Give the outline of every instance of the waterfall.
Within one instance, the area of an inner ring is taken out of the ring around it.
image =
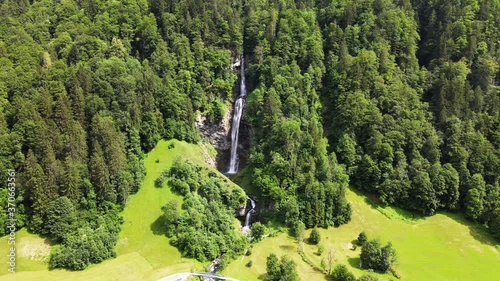
[[[228,173],[233,174],[237,172],[238,168],[238,157],[237,153],[238,143],[238,139],[240,122],[243,110],[244,100],[246,93],[245,68],[244,70],[244,56],[242,56],[241,61],[241,66],[240,73],[241,71],[240,86],[240,96],[236,101],[234,107],[233,119],[232,123],[231,142],[231,149],[229,169]]]
[[[247,212],[244,225],[243,226],[243,231],[247,233],[249,232],[250,228],[250,222],[251,216],[255,211],[255,202],[252,198],[248,197],[247,196],[247,200],[249,200],[251,204],[251,209]]]

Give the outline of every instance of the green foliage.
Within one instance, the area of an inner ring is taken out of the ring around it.
[[[365,269],[370,269],[385,273],[386,272],[391,269],[396,260],[396,253],[392,246],[390,242],[385,246],[381,247],[379,240],[370,240],[365,243],[362,248],[360,256],[361,262],[361,267]]]
[[[152,1],[88,1],[1,1],[0,7],[0,170],[13,169],[20,171],[19,186],[25,186],[16,199],[19,226],[26,225],[31,231],[63,239],[62,234],[45,226],[52,201],[63,196],[70,200],[81,226],[107,203],[124,206],[129,195],[137,191],[144,177],[143,152],[151,150],[161,138],[175,138],[195,142],[201,139],[194,122],[201,113],[210,124],[221,121],[237,78],[236,71],[231,69],[232,57],[246,53],[249,93],[243,122],[251,128],[251,147],[249,159],[253,183],[266,201],[272,202],[273,213],[290,227],[301,221],[307,228],[337,226],[350,221],[351,208],[344,195],[348,184],[377,195],[384,204],[393,204],[430,216],[443,209],[464,212],[470,219],[486,225],[494,235],[498,225],[500,148],[499,119],[499,46],[500,30],[497,17],[500,7],[496,1],[467,1],[463,3],[448,1],[264,1],[244,4],[240,1]],[[200,186],[176,176],[168,181],[177,193],[186,195],[194,191],[216,200],[221,197],[234,208],[241,196],[227,192],[219,180],[209,180]],[[5,230],[5,220],[0,217],[0,227]]]
[[[196,192],[206,199],[210,202],[217,201],[227,205],[229,208],[236,209],[246,203],[246,197],[244,191],[226,178],[219,175],[213,172],[209,169],[200,165],[194,164],[188,161],[184,161],[177,159],[167,173],[163,173],[164,177],[168,175],[168,186],[174,191],[184,196],[185,196],[191,192]]]
[[[64,240],[62,244],[54,247],[50,257],[49,268],[66,268],[74,270],[82,270],[91,264],[96,264],[111,257],[116,257],[115,249],[118,233],[121,227],[122,219],[119,217],[117,207],[109,203],[104,205],[104,208],[81,227],[71,232],[63,233]],[[56,231],[61,229],[54,227],[64,225],[63,217],[58,220],[50,229]],[[62,199],[59,201],[65,205],[69,204],[68,199]],[[57,208],[53,213],[57,213]]]
[[[363,246],[368,240],[366,233],[363,231],[358,235],[357,242],[359,246]]]
[[[176,201],[170,201],[162,208],[166,234],[171,238],[170,243],[179,249],[184,256],[194,258],[200,261],[208,261],[223,256],[231,259],[244,252],[247,241],[245,236],[238,233],[234,223],[234,213],[246,200],[246,196],[241,188],[231,183],[225,178],[209,170],[208,168],[178,159],[174,163],[168,173],[169,177],[169,185],[171,189],[184,195],[184,201],[180,211]],[[264,231],[264,226],[257,224],[256,231],[252,226],[252,233],[255,239],[260,239]]]
[[[267,259],[266,265],[267,273],[265,280],[270,281],[283,281],[287,280],[294,281],[298,281],[299,278],[296,272],[296,266],[295,262],[286,256],[282,256],[279,261],[278,258],[275,254],[271,254]]]
[[[356,280],[361,281],[378,281],[379,279],[373,276],[369,275],[365,275],[367,274],[363,275],[359,278]]]
[[[68,236],[65,243],[61,246],[56,246],[53,250],[49,264],[51,268],[67,268],[75,270],[84,270],[89,264],[98,263],[108,258],[113,257],[116,255],[113,249],[116,239],[112,233],[110,233],[104,228],[93,230],[87,227],[78,229],[76,233]]]
[[[251,228],[250,235],[255,241],[257,241],[261,240],[265,232],[265,226],[259,222],[255,222],[257,223],[252,224]]]
[[[307,227],[325,227],[347,223],[350,219],[350,208],[344,196],[344,191],[348,184],[348,178],[343,168],[337,163],[334,155],[327,152],[327,141],[324,136],[321,121],[321,107],[319,93],[322,85],[321,79],[325,71],[323,45],[321,32],[312,9],[300,9],[292,5],[284,5],[279,9],[268,1],[259,5],[249,5],[250,18],[245,28],[246,41],[244,47],[247,53],[252,55],[249,60],[250,77],[249,82],[256,87],[248,97],[246,107],[248,111],[247,118],[254,130],[255,140],[249,157],[253,170],[252,182],[266,198],[276,203],[276,215],[290,226],[300,219]],[[259,25],[267,26],[266,31],[260,31]]]
[[[50,203],[49,208],[47,212],[47,220],[45,226],[51,236],[59,240],[63,240],[67,234],[71,233],[73,228],[76,221],[76,211],[71,201],[66,197],[61,197]]]
[[[350,272],[346,266],[342,264],[338,264],[334,269],[332,273],[332,279],[335,281],[355,281],[356,279],[354,275]]]
[[[292,236],[300,240],[302,237],[305,230],[305,224],[301,221],[296,220],[296,221],[293,222],[290,229],[291,231]]]
[[[324,250],[324,246],[320,245],[318,245],[317,250],[315,254],[319,256],[321,256],[323,254]]]
[[[498,208],[494,210],[491,218],[489,222],[489,225],[490,231],[496,239],[500,239],[500,208]]]
[[[160,175],[155,181],[154,183],[155,187],[159,188],[163,187],[165,180],[167,180],[168,176],[168,171],[163,171]]]
[[[179,139],[194,142],[200,138],[194,126],[197,113],[213,116],[213,122],[218,122],[225,113],[224,102],[231,92],[236,76],[229,66],[231,62],[231,51],[236,51],[242,45],[241,6],[226,2],[204,4],[203,10],[189,3],[146,1],[126,2],[64,1],[60,2],[42,1],[22,2],[2,1],[0,5],[0,119],[0,168],[19,171],[19,186],[26,186],[18,199],[18,227],[26,224],[30,230],[62,240],[62,234],[55,230],[54,235],[43,223],[47,221],[50,204],[57,198],[64,196],[70,200],[76,210],[77,224],[81,225],[100,208],[109,202],[123,206],[129,195],[137,191],[144,177],[143,152],[151,150],[162,137]],[[0,219],[2,230],[6,224]],[[0,180],[7,181],[3,173]]]
[[[315,227],[311,232],[309,237],[308,240],[311,244],[317,244],[319,243],[321,238],[319,232]]]

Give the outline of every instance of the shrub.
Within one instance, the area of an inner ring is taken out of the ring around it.
[[[378,281],[379,279],[373,276],[369,275],[365,275],[361,276],[358,280],[359,281]]]
[[[322,245],[318,245],[316,254],[319,256],[321,256],[324,251],[324,247]]]
[[[319,231],[315,228],[314,228],[311,233],[309,237],[309,242],[312,244],[318,244],[320,241],[320,236]]]
[[[173,142],[168,145],[168,149],[172,149],[175,148],[175,143]]]
[[[366,242],[362,247],[360,256],[361,262],[361,267],[365,269],[370,269],[381,272],[387,272],[392,266],[396,260],[396,253],[392,246],[391,242],[382,248],[378,240],[372,240]]]
[[[356,281],[356,279],[354,275],[348,270],[346,266],[342,264],[338,264],[335,268],[332,274],[333,280],[338,281]]]
[[[279,281],[283,280],[290,281],[299,281],[298,273],[297,275],[296,270],[296,265],[294,261],[288,257],[284,255],[279,261],[277,256],[273,253],[267,257],[266,266],[267,272],[267,276],[266,281]]]
[[[156,186],[154,187],[161,188],[163,186],[165,179],[166,178],[162,175],[160,175],[155,181],[154,185]]]
[[[261,239],[265,232],[265,226],[260,223],[261,222],[257,222],[252,225],[250,235],[257,241],[259,241]]]
[[[252,267],[253,263],[251,259],[246,265],[246,267],[250,267],[248,268]]]
[[[363,230],[358,236],[357,240],[357,244],[360,246],[363,246],[366,241],[368,240],[367,237],[366,233]]]
[[[305,226],[303,222],[298,220],[295,221],[291,223],[291,235],[298,239],[302,239],[301,238],[305,229]]]

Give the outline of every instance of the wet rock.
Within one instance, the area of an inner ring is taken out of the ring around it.
[[[230,125],[231,111],[227,109],[227,111],[221,122],[215,124],[211,124],[207,121],[205,117],[200,114],[198,114],[195,124],[196,127],[212,146],[219,151],[223,151],[230,150],[231,145],[229,136],[230,132]]]

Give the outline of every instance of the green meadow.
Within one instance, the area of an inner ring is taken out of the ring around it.
[[[343,263],[358,277],[367,272],[359,269],[359,248],[351,250],[349,246],[361,231],[365,230],[370,239],[376,238],[385,243],[391,240],[398,254],[396,270],[403,280],[440,280],[495,280],[500,274],[500,246],[487,235],[482,227],[464,220],[460,215],[443,213],[427,218],[421,218],[395,208],[383,208],[371,203],[365,196],[350,190],[347,196],[353,207],[352,222],[338,228],[320,229],[321,241],[324,251],[321,256],[316,255],[317,246],[307,244],[305,240],[300,243],[283,232],[279,233],[274,237],[268,237],[253,246],[251,256],[240,256],[221,273],[243,281],[262,280],[266,270],[266,259],[269,254],[288,255],[297,263],[297,270],[302,280],[327,280],[319,270],[321,262],[331,250],[334,255],[334,264]],[[178,250],[169,244],[169,239],[161,234],[159,218],[162,206],[170,199],[183,200],[167,188],[154,188],[154,180],[179,157],[202,163],[207,155],[214,153],[210,149],[173,140],[160,142],[146,157],[147,175],[138,193],[130,197],[122,214],[125,220],[117,245],[117,258],[111,259],[82,271],[47,270],[47,261],[50,251],[50,242],[37,235],[30,234],[24,229],[17,232],[17,274],[7,274],[7,237],[0,238],[0,261],[5,269],[1,271],[0,281],[21,281],[88,280],[153,281],[169,275],[194,269],[203,270],[204,265],[190,259],[182,258]],[[396,280],[392,275],[370,273],[380,278]],[[304,256],[299,255],[299,247],[303,248]],[[245,266],[250,260],[254,264],[250,267]],[[309,231],[305,231],[304,238],[309,237]],[[174,142],[175,148],[167,148]]]
[[[401,276],[401,280],[416,281],[426,280],[455,281],[463,280],[492,281],[497,280],[500,275],[500,245],[490,238],[483,227],[469,222],[456,214],[441,213],[427,218],[422,218],[392,207],[382,208],[372,203],[364,196],[349,189],[347,196],[353,207],[353,214],[351,222],[338,228],[320,229],[321,241],[324,251],[320,257],[316,254],[318,246],[307,244],[306,240],[311,230],[305,232],[302,244],[305,257],[317,269],[321,269],[321,260],[327,257],[331,248],[334,258],[334,265],[341,263],[346,265],[357,277],[368,273],[385,280],[397,280],[393,275],[370,273],[359,268],[360,247],[353,251],[350,246],[361,231],[365,231],[370,239],[378,239],[384,244],[391,240],[399,258],[395,270]],[[284,234],[271,238],[267,238],[255,245],[250,256],[246,256],[232,262],[225,271],[226,274],[241,280],[256,280],[265,273],[266,257],[273,252],[280,256],[286,254],[293,258],[298,264],[298,272],[302,280],[327,280],[303,261],[298,251],[300,243]],[[245,266],[251,259],[253,264],[250,268]]]

